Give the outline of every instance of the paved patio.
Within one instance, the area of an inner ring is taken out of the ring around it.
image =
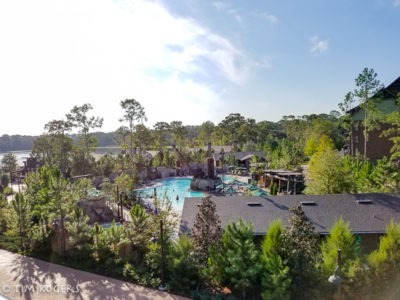
[[[183,297],[178,296],[156,290],[143,287],[122,281],[78,270],[32,258],[16,254],[0,249],[0,300],[2,295],[10,299],[38,299],[43,300],[74,299],[165,299],[188,299]]]

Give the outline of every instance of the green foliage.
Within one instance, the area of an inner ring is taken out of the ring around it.
[[[12,173],[16,171],[17,169],[17,159],[14,153],[9,152],[11,153],[6,153],[1,160],[0,165],[3,172],[10,174],[10,181],[12,181]]]
[[[80,200],[81,199],[88,195],[88,191],[89,191],[94,188],[93,187],[92,181],[88,178],[80,178],[73,183],[73,191],[76,198]]]
[[[97,161],[96,162],[96,174],[100,176],[109,177],[114,170],[116,164],[116,160],[113,156],[109,154],[104,154],[106,155],[101,156],[99,160]]]
[[[3,188],[8,186],[9,182],[10,182],[9,177],[7,174],[1,174],[0,179],[0,184]]]
[[[392,148],[391,149],[391,158],[389,159],[393,160],[400,159],[400,112],[398,111],[393,111],[393,112],[386,116],[386,123],[391,125],[392,127],[387,129],[383,131],[382,135],[386,137],[389,137],[389,139],[393,144]],[[398,93],[396,101],[396,105],[399,106],[400,104],[400,93]]]
[[[126,194],[130,194],[130,191],[134,190],[135,186],[135,179],[131,176],[129,174],[123,173],[122,174],[115,178],[115,184],[119,187],[119,191],[124,193]]]
[[[375,288],[374,291],[379,294],[384,288],[389,286],[393,283],[400,271],[400,225],[392,221],[387,227],[385,236],[381,237],[378,249],[374,251],[369,255],[368,260],[371,270],[373,278],[372,279]]]
[[[358,245],[354,236],[350,231],[348,222],[346,222],[341,218],[339,218],[332,227],[329,232],[329,236],[321,243],[321,255],[322,259],[321,264],[322,277],[327,278],[333,274],[338,264],[338,249],[340,249],[340,268],[337,273],[343,280],[342,287],[345,292],[350,295],[355,294],[358,288],[363,285],[364,277],[360,254],[360,246]]]
[[[288,225],[283,235],[283,254],[289,268],[289,276],[292,280],[291,289],[291,297],[305,299],[312,296],[309,294],[318,281],[318,277],[316,269],[316,264],[318,257],[318,237],[315,232],[312,224],[305,214],[301,206],[290,209],[291,213],[288,220]]]
[[[273,221],[263,241],[261,248],[261,260],[262,266],[261,277],[263,290],[262,295],[262,299],[290,299],[290,288],[291,280],[289,276],[289,267],[285,265],[281,249],[282,249],[282,226],[280,221]]]
[[[328,150],[324,151],[318,151],[311,157],[308,169],[308,180],[306,192],[310,194],[324,194],[345,193],[350,191],[351,185],[351,181],[346,171],[343,166],[343,160],[337,152],[336,150]]]
[[[105,240],[105,244],[108,248],[111,253],[116,257],[118,257],[121,246],[127,242],[124,240],[123,231],[123,227],[117,225],[114,220],[113,220],[110,227],[103,231],[102,236],[103,234],[102,238]]]
[[[121,100],[120,105],[124,112],[123,117],[119,120],[122,122],[127,122],[129,131],[129,143],[130,167],[133,167],[134,161],[134,136],[135,122],[142,122],[143,120],[147,120],[144,109],[139,102],[134,99],[126,99],[122,101]]]
[[[351,187],[351,192],[356,193],[381,192],[397,192],[400,188],[400,174],[397,166],[396,166],[386,158],[379,160],[374,164],[367,160],[361,159],[359,157],[353,158],[347,156],[342,160],[344,171],[350,177]]]
[[[17,218],[17,222],[18,234],[20,238],[20,248],[23,252],[29,248],[29,232],[31,224],[30,219],[30,204],[27,200],[22,193],[17,193],[14,200],[12,200],[12,206],[16,214]]]
[[[133,255],[133,260],[136,264],[136,265],[141,263],[147,250],[147,247],[151,238],[152,233],[149,227],[149,218],[144,208],[139,205],[136,205],[131,208],[130,213],[131,221],[125,229],[125,236],[129,241],[132,248]]]
[[[78,252],[82,252],[85,247],[87,250],[90,240],[91,242],[90,226],[88,225],[89,217],[85,214],[81,208],[75,207],[69,215],[69,221],[66,226],[68,234],[68,240],[71,247]]]
[[[0,235],[7,231],[8,227],[7,217],[8,213],[8,202],[7,198],[4,194],[0,193]]]
[[[270,194],[273,195],[277,195],[278,191],[278,189],[277,191],[278,187],[276,183],[274,181],[270,186]]]
[[[206,266],[208,258],[210,247],[219,248],[219,243],[222,233],[221,223],[219,217],[216,212],[216,208],[215,201],[214,203],[209,195],[208,197],[204,198],[201,203],[193,225],[191,235],[193,243],[194,253],[197,263],[200,268]]]
[[[382,112],[378,109],[377,105],[382,99],[382,95],[381,90],[383,86],[377,78],[377,73],[372,69],[364,68],[362,72],[358,76],[355,80],[356,88],[353,93],[351,93],[349,97],[356,97],[356,103],[358,103],[363,112],[364,116],[362,121],[364,138],[364,158],[368,157],[367,156],[367,146],[369,133],[374,129],[378,128],[382,119]]]
[[[97,140],[95,136],[90,133],[90,129],[101,128],[103,122],[103,118],[91,116],[88,116],[88,112],[93,109],[92,104],[86,103],[80,106],[74,106],[68,114],[66,114],[68,123],[73,127],[79,129],[79,138],[74,148],[74,152],[72,158],[72,171],[73,175],[87,174],[93,172],[95,161],[92,153],[97,145]]]
[[[255,288],[258,284],[257,278],[259,278],[260,266],[259,253],[253,241],[253,228],[252,224],[248,225],[241,219],[236,223],[231,223],[225,228],[222,237],[222,244],[220,250],[212,249],[208,263],[208,273],[218,286],[222,287],[226,286],[231,289],[233,293],[244,299],[256,291]]]
[[[168,272],[169,278],[168,283],[172,290],[184,294],[189,295],[191,291],[195,290],[196,286],[199,284],[200,280],[199,270],[197,269],[193,254],[193,246],[190,239],[186,235],[182,235],[177,242],[175,242],[171,248],[168,258]]]
[[[3,189],[3,194],[6,195],[12,195],[14,192],[12,188],[8,186]]]
[[[306,156],[310,156],[314,154],[317,150],[318,146],[318,142],[317,141],[314,137],[310,137],[307,141],[304,149],[304,153]]]

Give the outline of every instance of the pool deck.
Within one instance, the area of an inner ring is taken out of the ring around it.
[[[183,300],[187,298],[152,289],[115,279],[74,269],[33,258],[9,252],[4,250],[0,250],[0,299],[3,299],[2,295],[7,299],[53,300],[64,299],[106,299],[152,299]]]

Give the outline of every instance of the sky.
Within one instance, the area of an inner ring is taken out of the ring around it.
[[[53,120],[61,120],[74,107],[88,103],[94,106],[89,115],[105,118],[101,131],[110,132],[127,123],[119,122],[124,113],[119,103],[126,99],[135,99],[143,106],[147,117],[146,125],[151,128],[158,121],[182,121],[184,125],[199,125],[207,120],[217,124],[232,112],[258,121],[266,120],[276,122],[288,115],[298,116],[331,112],[337,110],[346,93],[355,89],[355,79],[365,67],[374,69],[381,83],[388,85],[400,76],[400,0],[279,0],[246,1],[192,0],[138,1],[120,0],[2,0],[0,6],[0,134],[41,135],[44,131],[44,125]]]

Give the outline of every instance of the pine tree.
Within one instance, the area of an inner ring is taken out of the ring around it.
[[[68,240],[70,244],[73,249],[77,250],[77,254],[79,254],[78,252],[83,250],[83,248],[87,247],[90,240],[91,240],[90,231],[90,226],[88,225],[89,217],[84,213],[82,209],[76,206],[72,211],[72,212],[69,216],[70,221],[66,224],[66,228],[68,233]]]
[[[360,254],[361,250],[357,243],[354,235],[350,231],[348,222],[346,222],[340,217],[333,225],[329,232],[329,235],[321,245],[321,254],[322,260],[321,265],[322,277],[327,278],[334,273],[339,263],[340,263],[340,267],[335,273],[342,278],[342,289],[348,294],[349,298],[356,295],[364,285],[363,267],[362,269]],[[338,249],[340,249],[340,262],[338,260]]]
[[[290,293],[289,293],[291,281],[289,277],[289,267],[285,265],[281,251],[282,247],[282,225],[280,221],[274,221],[271,225],[263,241],[261,251],[262,251],[261,258],[262,265],[263,267],[261,273],[263,293],[262,294],[262,298],[271,300],[276,299],[290,299]]]
[[[400,271],[400,224],[397,224],[391,221],[386,230],[386,236],[381,237],[378,249],[374,251],[369,255],[368,260],[372,273],[372,278],[375,288],[375,292],[379,293],[387,287],[397,282],[395,280]]]
[[[12,200],[12,206],[14,210],[17,215],[17,221],[18,231],[20,239],[20,246],[22,251],[27,250],[28,246],[28,231],[31,225],[30,218],[30,203],[25,198],[22,193],[17,193],[14,200]]]
[[[318,255],[318,237],[315,232],[312,224],[305,214],[301,206],[290,209],[291,214],[288,220],[288,225],[283,235],[283,249],[289,270],[289,276],[292,280],[291,291],[292,298],[306,299],[318,280],[315,266]]]
[[[254,293],[254,287],[258,284],[257,280],[260,270],[260,266],[259,253],[253,241],[253,228],[252,224],[247,224],[241,219],[236,223],[231,223],[225,228],[222,237],[222,242],[221,249],[217,252],[214,248],[210,253],[208,274],[212,277],[220,287],[226,286],[231,289],[233,293],[245,300],[251,288]]]
[[[210,248],[213,247],[218,249],[222,233],[221,223],[219,217],[216,212],[216,207],[215,203],[211,200],[211,196],[207,196],[209,197],[204,198],[201,203],[193,225],[192,232],[192,236],[194,251],[198,265],[201,267],[206,267]]]

